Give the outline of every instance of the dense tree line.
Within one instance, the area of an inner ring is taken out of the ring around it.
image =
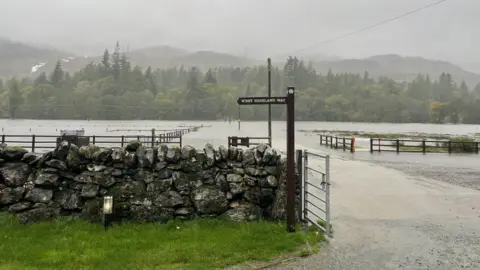
[[[127,55],[121,52],[118,42],[113,52],[105,50],[101,63],[91,63],[72,75],[64,71],[60,61],[50,74],[43,73],[33,80],[12,78],[0,82],[0,116],[6,118],[59,119],[104,119],[108,120],[127,119],[191,120],[211,120],[238,117],[239,111],[243,120],[265,120],[267,113],[266,106],[243,106],[239,109],[236,100],[239,96],[267,96],[267,66],[257,66],[244,68],[222,67],[202,71],[197,68],[180,67],[161,70],[143,69],[137,66],[132,67]],[[298,120],[325,121],[383,122],[480,123],[480,84],[470,90],[464,82],[459,85],[454,83],[450,74],[442,73],[435,80],[421,74],[412,82],[397,82],[388,78],[373,79],[367,74],[334,73],[319,74],[309,65],[291,56],[282,68],[274,67],[272,71],[272,91],[274,96],[284,96],[286,85],[295,85],[297,89],[296,100],[296,116]],[[285,106],[272,106],[273,119],[285,119]]]

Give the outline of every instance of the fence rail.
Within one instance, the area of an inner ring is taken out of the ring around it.
[[[194,130],[192,129],[181,129],[160,134],[156,134],[152,129],[152,135],[102,135],[80,136],[74,136],[73,142],[80,145],[79,143],[92,144],[104,147],[124,147],[129,142],[133,140],[137,140],[147,147],[154,147],[160,144],[178,144],[181,148],[182,144],[182,136]],[[58,143],[65,139],[68,136],[50,135],[17,135],[3,134],[1,137],[1,143],[10,146],[20,147],[31,150],[32,153],[39,150],[54,149]]]
[[[321,136],[320,134],[320,145],[324,145],[335,149],[343,149],[343,152],[347,150],[353,153],[355,152],[355,138],[353,137],[350,138],[333,136],[329,135],[322,134]]]
[[[479,154],[479,142],[475,141],[463,141],[441,140],[395,139],[370,138],[370,152],[394,152],[401,153],[399,152],[420,153],[450,153],[454,152],[471,153]]]

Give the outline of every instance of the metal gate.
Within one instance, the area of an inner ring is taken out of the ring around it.
[[[301,187],[299,209],[299,216],[302,221],[310,223],[314,225],[324,232],[327,236],[331,236],[332,234],[330,219],[330,156],[309,152],[306,150],[297,150],[297,168]]]

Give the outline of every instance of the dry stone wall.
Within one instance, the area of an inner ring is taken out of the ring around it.
[[[17,215],[22,223],[27,223],[54,218],[60,216],[74,216],[96,222],[102,221],[103,196],[113,196],[114,202],[113,218],[120,220],[130,220],[142,222],[165,222],[172,219],[184,219],[196,217],[219,217],[237,221],[246,221],[261,218],[272,218],[283,215],[274,213],[279,206],[284,205],[284,197],[278,188],[285,166],[277,151],[263,144],[251,149],[227,148],[221,146],[216,149],[211,144],[206,144],[204,149],[198,150],[190,146],[181,148],[162,145],[157,148],[146,148],[139,142],[131,142],[123,149],[102,148],[92,145],[79,147],[64,141],[53,151],[42,154],[29,153],[21,148],[0,147],[0,209]]]

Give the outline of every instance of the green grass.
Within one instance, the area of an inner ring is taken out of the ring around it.
[[[263,221],[246,223],[237,223],[219,220],[205,219],[182,222],[178,221],[165,224],[139,224],[127,223],[116,225],[105,231],[101,225],[65,218],[50,222],[43,222],[30,225],[22,225],[12,216],[0,213],[0,269],[152,269],[217,269],[250,261],[267,261],[285,254],[306,255],[305,247],[316,247],[324,238],[322,233],[312,229],[306,232],[287,233],[284,224]]]

